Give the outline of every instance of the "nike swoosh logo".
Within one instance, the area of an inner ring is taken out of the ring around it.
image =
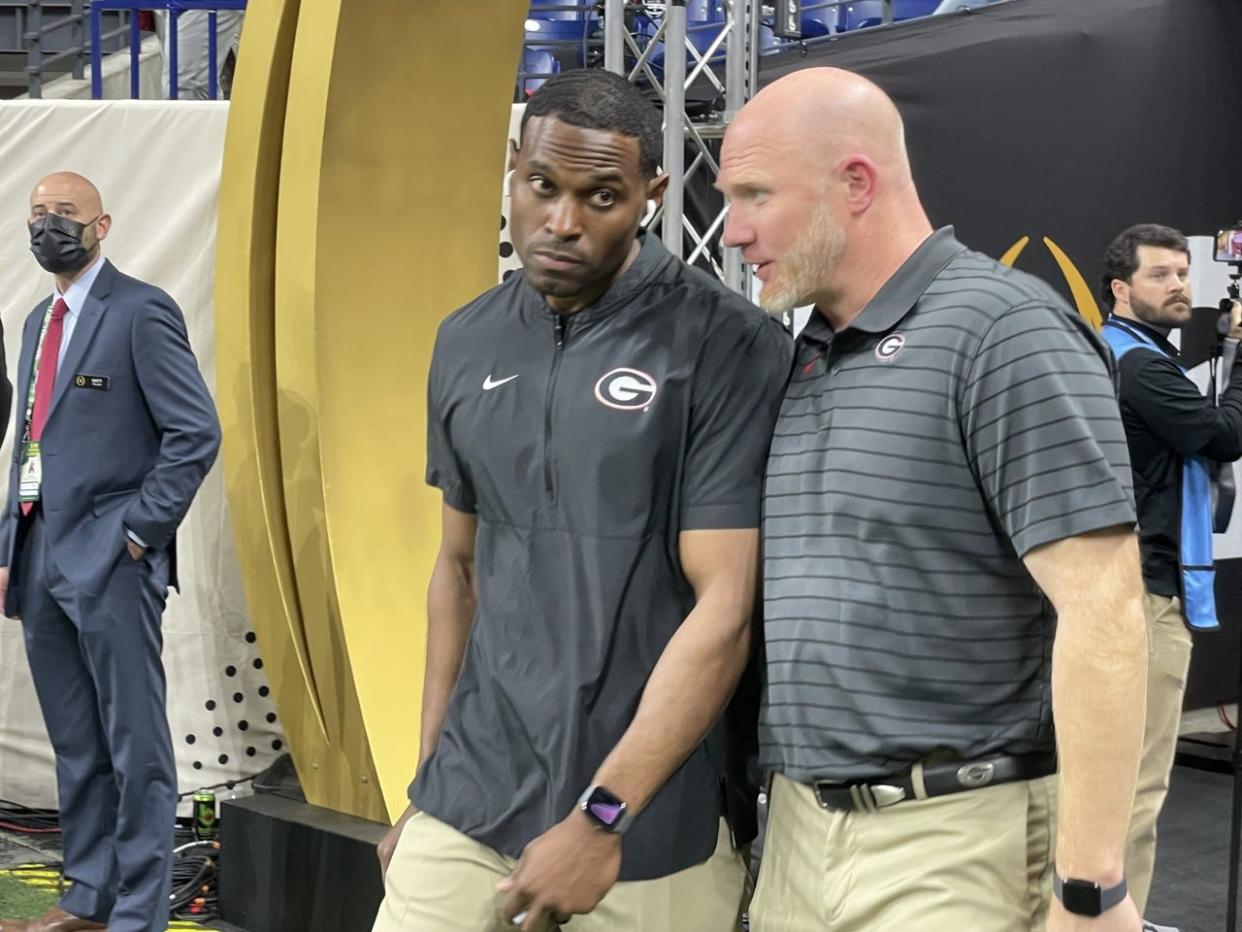
[[[493,380],[489,373],[482,386],[484,391],[490,391],[519,377],[517,374],[500,380]]]

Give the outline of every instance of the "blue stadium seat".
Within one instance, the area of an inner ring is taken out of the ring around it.
[[[526,40],[528,44],[542,39],[561,40],[582,40],[599,26],[598,15],[593,0],[535,0],[530,6],[526,23]],[[546,9],[546,7],[577,7],[577,9]]]
[[[581,67],[586,64],[587,52],[586,39],[600,29],[600,23],[593,0],[537,0],[530,5],[525,27],[525,43],[528,51],[553,54],[561,65]],[[566,7],[573,6],[578,9],[546,9],[555,6]]]
[[[687,38],[701,54],[705,54],[720,33],[720,25],[728,19],[724,0],[690,0],[687,4]],[[641,36],[649,37],[654,36],[659,22],[640,15],[634,19],[634,30]],[[655,74],[662,80],[664,64],[664,43],[662,39],[648,58]],[[766,51],[780,43],[774,37],[770,27],[764,25],[761,29],[761,49]],[[726,58],[726,43],[722,42],[710,61],[714,65],[723,64]],[[692,70],[698,61],[687,51],[687,71]],[[645,43],[640,39],[640,47],[645,47]]]
[[[783,40],[776,37],[772,26],[762,22],[760,26],[759,39],[760,37],[760,54],[767,54],[771,52],[779,51],[783,44]]]
[[[841,30],[838,24],[838,8],[829,8],[803,14],[801,20],[801,39],[812,39],[830,35]],[[787,40],[776,37],[773,26],[765,21],[760,25],[760,54],[764,55],[781,51],[791,43],[799,40]]]
[[[719,35],[721,21],[709,21],[705,23],[688,23],[687,37],[694,46],[701,54],[705,54]],[[725,57],[727,40],[718,46],[716,54],[710,61],[714,62],[723,62]],[[693,57],[687,54],[687,67],[693,67],[695,63]],[[695,28],[696,25],[703,28]]]
[[[727,17],[724,0],[690,0],[687,4],[687,22],[692,23],[723,23]]]
[[[550,50],[527,47],[524,51],[522,70],[524,75],[530,74],[553,75],[560,73],[561,64]],[[522,90],[526,98],[530,96],[544,84],[547,78],[524,78],[522,84]]]
[[[883,3],[879,0],[856,0],[856,2],[838,8],[840,26],[843,31],[865,28],[880,24],[883,18]]]
[[[723,16],[719,19],[712,18],[693,20],[687,19],[687,38],[700,54],[705,54],[720,34],[720,25],[724,20]],[[657,48],[649,58],[657,75],[662,75],[664,63],[664,43],[662,39]],[[709,61],[713,64],[722,64],[726,57],[726,42],[722,42],[718,47],[716,53]],[[686,55],[688,72],[696,66],[697,61],[687,49]],[[657,27],[652,25],[647,32],[648,35],[653,35]]]
[[[894,0],[894,20],[899,21],[932,15],[940,4],[940,0]]]
[[[689,0],[687,7],[688,38],[700,53],[705,53],[719,33],[720,27],[727,19],[727,12],[724,0]],[[725,56],[725,44],[721,43],[716,56],[710,60],[714,63],[723,63]],[[694,63],[693,58],[688,56],[687,67],[693,67]]]
[[[646,49],[657,31],[658,25],[653,19],[643,14],[636,14],[632,22],[631,31],[635,38],[640,49]],[[662,40],[648,57],[648,61],[658,54],[662,63],[663,57],[663,45]],[[633,66],[632,56],[627,47],[627,61]],[[663,69],[656,69],[653,64],[653,69],[659,77]]]
[[[843,31],[879,25],[883,22],[883,3],[879,0],[858,0],[844,7],[839,7],[840,27]],[[932,15],[940,4],[940,0],[893,0],[893,21],[902,21]]]
[[[527,43],[536,43],[540,40],[582,40],[589,36],[599,25],[598,20],[592,19],[552,20],[531,17],[526,20],[525,37]]]
[[[829,8],[802,15],[801,26],[803,38],[815,38],[832,34],[838,18],[838,8]]]
[[[976,8],[988,5],[992,3],[998,2],[998,0],[941,0],[934,11],[935,14],[939,15],[956,13],[966,9]]]

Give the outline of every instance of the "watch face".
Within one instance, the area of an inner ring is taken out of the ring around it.
[[[625,804],[615,796],[601,787],[597,787],[592,793],[585,806],[585,810],[602,825],[609,828],[614,827],[620,820],[626,808]]]
[[[1099,916],[1101,912],[1101,894],[1100,887],[1095,883],[1079,880],[1069,879],[1064,882],[1062,894],[1063,903],[1068,911],[1074,914],[1088,916]]]

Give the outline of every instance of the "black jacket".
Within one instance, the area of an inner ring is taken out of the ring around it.
[[[1188,380],[1177,363],[1177,351],[1161,332],[1126,318],[1121,322],[1155,340],[1169,355],[1141,347],[1125,354],[1119,362],[1120,400],[1134,478],[1144,578],[1149,592],[1170,597],[1181,595],[1179,563],[1180,542],[1182,463],[1186,457],[1198,456],[1219,462],[1232,462],[1242,457],[1242,352],[1235,359],[1228,383],[1217,407]]]
[[[439,739],[410,791],[418,808],[499,852],[517,857],[527,843],[564,818],[630,724],[651,671],[696,600],[679,560],[679,534],[690,529],[758,528],[766,453],[792,358],[792,342],[778,323],[716,281],[674,258],[649,234],[636,261],[596,303],[570,316],[553,313],[520,273],[444,320],[437,337],[428,392],[428,478],[452,508],[477,515],[475,620]],[[716,848],[725,762],[723,727],[718,727],[661,789],[624,837],[621,880],[659,878],[706,860]]]

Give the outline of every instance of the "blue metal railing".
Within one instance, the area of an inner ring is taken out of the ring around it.
[[[218,97],[218,54],[217,15],[218,11],[245,11],[248,0],[91,0],[91,15],[92,98],[102,98],[102,15],[105,10],[126,10],[131,12],[130,38],[131,78],[131,97],[137,99],[140,95],[140,67],[141,39],[136,12],[146,10],[164,10],[169,14],[168,37],[167,45],[170,99],[178,99],[178,54],[177,25],[179,16],[186,11],[204,11],[208,13],[208,94],[211,99]]]

